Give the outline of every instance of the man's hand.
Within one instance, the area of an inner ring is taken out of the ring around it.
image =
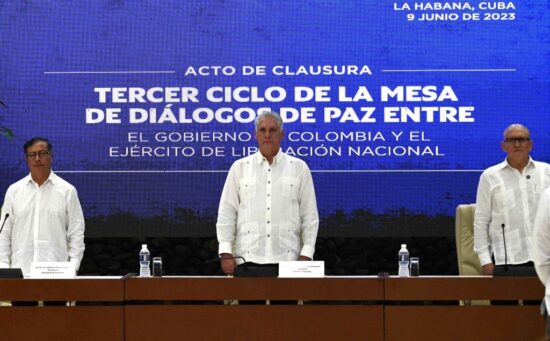
[[[482,274],[485,275],[489,276],[493,275],[494,270],[494,266],[495,267],[493,263],[489,263],[482,266]]]
[[[234,272],[236,265],[236,260],[234,259],[232,254],[226,253],[222,253],[220,256],[221,260],[220,261],[222,270],[225,274],[232,275]]]
[[[300,261],[311,261],[311,258],[301,255],[300,255],[298,259]]]

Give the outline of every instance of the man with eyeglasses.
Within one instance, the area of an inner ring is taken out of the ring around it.
[[[541,194],[550,184],[550,167],[547,163],[535,161],[529,156],[533,146],[529,131],[526,127],[520,124],[512,124],[505,129],[501,148],[508,155],[504,161],[485,170],[481,175],[477,191],[476,206],[474,221],[474,249],[478,255],[482,269],[483,275],[493,275],[496,266],[506,270],[513,267],[533,267],[531,252],[531,242],[536,210]]]
[[[6,193],[1,218],[4,225],[3,230],[0,234],[0,268],[21,268],[24,274],[28,274],[30,270],[30,265],[32,261],[53,262],[69,261],[75,264],[75,269],[78,269],[84,253],[84,232],[85,226],[83,214],[75,187],[59,177],[52,170],[53,150],[52,145],[46,138],[36,137],[24,143],[25,156],[30,174],[10,186]]]

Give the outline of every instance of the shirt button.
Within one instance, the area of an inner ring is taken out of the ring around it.
[[[268,192],[267,196],[270,197],[270,194]]]
[[[270,182],[272,181],[268,181],[268,184],[272,183]]]
[[[270,210],[270,207],[267,207],[267,210]]]
[[[267,237],[269,238],[270,236],[268,233]]]
[[[270,224],[270,221],[267,221],[267,224]]]

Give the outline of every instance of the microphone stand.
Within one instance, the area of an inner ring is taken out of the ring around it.
[[[6,213],[4,219],[4,220],[0,228],[0,235],[3,229],[7,219],[8,219],[9,215],[9,213]]]

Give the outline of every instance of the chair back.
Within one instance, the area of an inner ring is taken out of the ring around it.
[[[459,274],[463,276],[482,275],[481,267],[477,253],[474,250],[474,240],[473,227],[475,208],[475,204],[463,204],[458,206],[456,210],[455,229],[456,246]]]

